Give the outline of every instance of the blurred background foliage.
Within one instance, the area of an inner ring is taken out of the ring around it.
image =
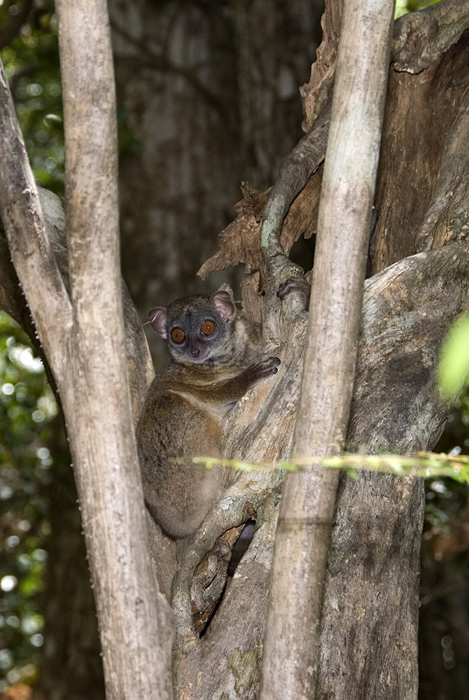
[[[48,494],[53,480],[53,459],[51,455],[51,423],[57,413],[57,405],[46,381],[43,363],[33,355],[28,338],[15,322],[0,311],[0,548],[1,552],[0,571],[0,690],[4,690],[7,684],[34,680],[37,672],[38,652],[43,643],[42,598],[47,561],[47,541],[51,530],[48,515],[50,499]]]
[[[12,685],[33,684],[37,677],[43,643],[43,613],[51,503],[50,492],[58,466],[53,443],[55,427],[53,422],[58,410],[52,393],[48,385],[41,360],[34,356],[29,339],[16,323],[4,313],[0,312],[0,648],[0,693]],[[56,20],[53,0],[0,0],[0,50],[37,183],[63,196],[64,187],[64,152],[61,93]]]
[[[469,485],[447,478],[428,480],[426,491],[426,509],[421,556],[421,606],[419,628],[420,674],[419,700],[461,700],[465,695],[469,680]],[[466,385],[455,404],[442,436],[434,451],[448,453],[457,446],[464,455],[469,454],[469,389]]]
[[[26,335],[6,314],[0,313],[0,694],[11,686],[22,684],[23,691],[36,680],[41,660],[44,594],[47,570],[51,514],[56,474],[69,467],[62,445],[57,449],[56,404],[47,383],[42,363],[33,355]],[[422,609],[420,629],[421,668],[420,699],[457,700],[457,688],[467,687],[469,663],[469,522],[468,487],[449,479],[430,480],[427,489],[427,510],[422,553]],[[56,21],[53,0],[0,0],[0,48],[35,176],[40,185],[62,195],[64,183],[63,130]],[[466,455],[469,450],[469,394],[467,390],[458,400],[447,427],[435,451],[448,452],[458,444]],[[396,16],[433,4],[434,0],[397,0]],[[132,143],[132,134],[120,129],[120,142],[123,147]],[[71,489],[68,498],[75,504],[75,495]]]
[[[2,57],[33,169],[38,183],[60,195],[63,195],[64,168],[63,132],[60,77],[58,54],[56,17],[53,0],[22,0],[18,3],[11,0],[0,0],[0,46]]]
[[[396,0],[396,4],[395,17],[399,17],[408,12],[415,12],[437,3],[440,0]]]

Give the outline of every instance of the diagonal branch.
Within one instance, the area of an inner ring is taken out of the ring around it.
[[[56,262],[51,241],[48,237],[40,200],[29,162],[2,64],[0,63],[0,208],[12,260],[26,296],[37,328],[49,327],[49,333],[40,338],[56,374],[62,379],[61,344],[70,332],[72,322],[71,303],[63,280]],[[50,318],[54,319],[54,326],[50,326]]]
[[[464,31],[469,28],[469,3],[465,0],[439,0],[441,1],[418,12],[406,14],[397,20],[394,27],[391,59],[393,68],[398,71],[404,71],[415,74],[422,71],[438,59],[454,44],[458,41]]]
[[[329,130],[330,107],[326,107],[317,120],[311,131],[303,137],[284,161],[279,178],[272,188],[269,198],[263,212],[263,220],[261,232],[261,249],[263,253],[267,279],[273,277],[276,287],[288,277],[288,273],[292,274],[292,264],[285,256],[280,241],[280,234],[284,220],[294,199],[304,187],[311,174],[318,168],[324,158]]]

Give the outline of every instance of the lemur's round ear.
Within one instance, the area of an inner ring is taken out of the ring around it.
[[[162,337],[166,339],[167,337],[167,313],[165,308],[161,307],[157,307],[152,309],[148,313],[148,317],[150,324],[155,331]]]
[[[211,295],[210,302],[224,321],[228,321],[236,315],[236,308],[232,297],[228,291],[224,290],[220,290]]]

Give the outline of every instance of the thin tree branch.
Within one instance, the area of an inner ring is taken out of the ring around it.
[[[341,36],[329,139],[322,188],[309,324],[303,379],[295,429],[293,456],[302,457],[313,454],[324,456],[341,452],[345,439],[353,387],[370,220],[377,167],[388,70],[394,3],[390,0],[378,6],[370,0],[349,0],[344,3],[342,26],[348,28]],[[322,595],[328,545],[339,474],[313,468],[308,474],[287,474],[284,485],[277,531],[263,663],[262,700],[297,700],[315,697]]]
[[[274,278],[274,283],[277,289],[279,284],[293,274],[292,264],[284,254],[280,241],[280,234],[284,220],[294,199],[304,187],[311,174],[318,168],[324,158],[329,130],[330,109],[328,106],[318,118],[310,132],[301,139],[284,161],[279,178],[272,188],[267,204],[263,212],[263,220],[261,232],[261,250],[263,254],[267,279]]]
[[[59,43],[63,83],[66,154],[66,202],[69,273],[74,315],[73,337],[67,347],[71,385],[60,387],[72,453],[99,619],[107,695],[114,700],[129,700],[147,695],[149,686],[157,697],[168,700],[172,697],[170,666],[170,643],[167,610],[155,584],[146,529],[146,519],[139,473],[126,366],[119,254],[117,178],[117,152],[114,77],[106,0],[89,0],[86,4],[59,0],[56,4],[59,22]]]

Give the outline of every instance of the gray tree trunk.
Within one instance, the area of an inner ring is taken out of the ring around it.
[[[132,418],[131,393],[127,375],[119,258],[117,194],[117,149],[112,62],[106,4],[98,0],[83,6],[58,3],[67,151],[67,230],[69,278],[64,280],[48,235],[40,202],[27,159],[2,67],[0,86],[2,91],[0,118],[2,165],[0,172],[0,206],[12,259],[61,396],[73,458],[99,618],[107,697],[119,699],[143,696],[151,686],[162,699],[172,697],[166,604],[156,596],[150,558]],[[134,532],[142,534],[135,542]]]
[[[375,189],[388,71],[394,1],[377,5],[363,0],[344,0],[343,26],[338,52],[338,62],[318,220],[318,231],[312,280],[310,313],[301,386],[291,458],[312,457],[306,473],[292,473],[285,477],[276,538],[265,641],[261,698],[265,700],[298,700],[314,697],[316,689],[323,589],[330,534],[340,473],[326,470],[316,464],[314,458],[340,454],[344,449],[353,390],[372,207]],[[361,139],[354,138],[360,130]]]
[[[407,451],[431,447],[439,436],[448,412],[436,392],[436,365],[439,347],[450,322],[468,303],[467,203],[469,186],[467,101],[468,25],[467,3],[443,1],[415,18],[404,18],[396,22],[376,201],[379,213],[372,258],[373,276],[365,283],[361,334],[348,439],[351,449]],[[323,613],[317,698],[415,698],[417,673],[416,624],[418,609],[418,557],[423,506],[422,485],[418,480],[366,474],[355,480],[342,476],[331,541]],[[179,564],[172,594],[175,626],[174,667],[177,696],[188,698],[258,698],[268,589],[281,478],[277,471],[263,469],[241,475],[187,548],[178,552]],[[304,314],[289,307],[283,318],[279,309],[273,309],[277,325],[283,328],[282,371],[272,385],[260,385],[231,413],[227,427],[226,454],[263,464],[290,454],[305,332]],[[314,233],[327,110],[337,36],[337,5],[331,5],[324,21],[325,43],[305,96],[305,123],[310,126],[308,171],[284,222],[282,238],[286,251],[303,232]],[[254,516],[258,524],[254,539],[226,589],[224,597],[201,639],[192,630],[193,603],[205,595],[207,606],[214,601],[206,581],[225,583],[225,578],[210,558],[198,567],[220,534]],[[240,217],[224,239],[223,259],[235,263],[247,252],[238,246],[239,232],[260,233],[259,202],[254,195],[240,207]],[[165,550],[155,534],[161,576],[173,573],[175,551]],[[1,304],[21,307],[17,291],[2,274]],[[51,290],[45,272],[42,296],[61,299],[60,278]],[[405,118],[414,103],[419,137]],[[257,270],[254,244],[248,255],[250,270]],[[135,384],[137,397],[143,394],[144,381]],[[432,120],[424,111],[431,97]],[[250,299],[257,299],[250,286],[245,287]],[[62,355],[59,343],[51,356]],[[53,320],[61,318],[60,303]],[[2,217],[8,210],[2,199]],[[13,253],[19,247],[10,239]]]

